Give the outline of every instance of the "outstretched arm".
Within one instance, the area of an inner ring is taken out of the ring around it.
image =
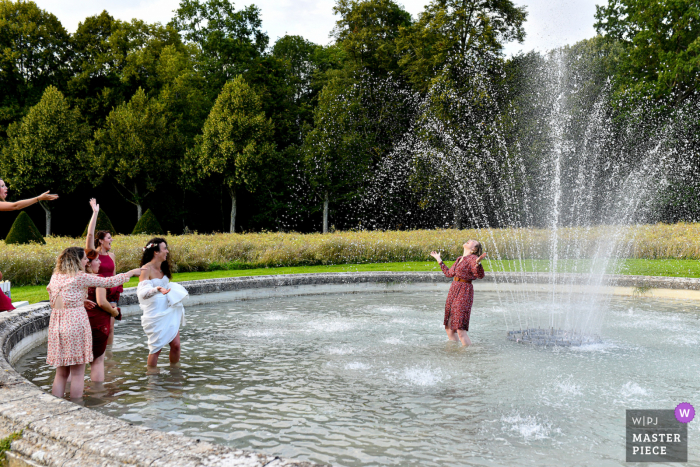
[[[90,200],[90,205],[92,208],[93,212],[88,228],[86,240],[86,249],[95,249],[95,231],[97,219],[99,212],[99,205],[94,198]]]
[[[448,269],[442,260],[440,254],[434,251],[430,253],[436,260],[440,266],[441,270],[442,270],[446,277],[454,277],[456,273],[455,269],[459,261],[459,257],[452,267]]]
[[[12,202],[0,202],[0,211],[9,211],[20,210],[32,205],[40,201],[49,201],[57,199],[59,195],[51,195],[48,191],[40,195],[33,198]]]

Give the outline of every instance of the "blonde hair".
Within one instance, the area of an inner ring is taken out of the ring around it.
[[[74,247],[69,247],[62,251],[58,257],[56,262],[56,266],[54,270],[54,274],[62,274],[75,275],[79,272],[84,271],[81,265],[81,261],[85,254],[84,248]]]

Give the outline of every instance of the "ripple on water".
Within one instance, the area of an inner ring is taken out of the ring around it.
[[[181,331],[183,353],[179,370],[170,369],[164,348],[158,375],[145,375],[146,340],[138,318],[120,323],[107,364],[107,381],[99,393],[87,380],[88,405],[103,413],[163,431],[173,431],[243,449],[341,466],[388,465],[428,467],[451,465],[572,465],[585,459],[598,466],[620,457],[620,414],[626,408],[664,408],[700,392],[697,374],[700,349],[692,340],[700,336],[700,323],[693,314],[678,313],[676,305],[653,301],[629,315],[630,300],[616,300],[600,334],[604,343],[544,351],[505,341],[503,314],[495,293],[478,292],[470,334],[475,346],[468,349],[447,342],[442,324],[445,294],[423,293],[279,298],[198,307]],[[31,351],[15,368],[50,392],[54,371],[45,364],[46,346]]]
[[[502,432],[510,434],[515,433],[521,437],[523,441],[538,440],[548,439],[553,434],[560,433],[561,430],[553,428],[552,423],[541,419],[534,415],[523,415],[519,412],[515,412],[501,417],[502,427]]]

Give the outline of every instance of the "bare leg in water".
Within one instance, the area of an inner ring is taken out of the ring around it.
[[[175,338],[170,343],[170,354],[169,359],[171,364],[179,363],[181,350],[179,331]],[[147,367],[157,367],[158,358],[160,354],[162,349],[152,354],[149,354],[147,362]]]
[[[471,345],[471,341],[467,334],[467,331],[460,329],[456,331],[458,332],[457,333],[461,342],[464,347],[467,347]]]
[[[77,364],[77,365],[57,367],[56,374],[52,388],[52,394],[57,397],[64,397],[65,393],[65,388],[69,374],[71,378],[70,399],[78,399],[82,397],[84,388],[84,380],[85,364]]]
[[[445,328],[449,340],[451,341],[458,342],[457,335],[456,337],[455,331],[449,328]]]

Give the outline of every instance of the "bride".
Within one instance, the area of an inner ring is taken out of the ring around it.
[[[141,264],[144,268],[140,276],[137,291],[138,300],[143,314],[141,318],[142,326],[148,338],[149,354],[147,362],[148,367],[156,367],[161,350],[167,344],[171,345],[169,359],[171,364],[178,363],[180,358],[180,343],[179,326],[185,324],[184,308],[181,302],[188,297],[188,292],[179,284],[169,282],[172,277],[169,260],[167,242],[162,238],[155,238],[150,240],[144,249]]]

